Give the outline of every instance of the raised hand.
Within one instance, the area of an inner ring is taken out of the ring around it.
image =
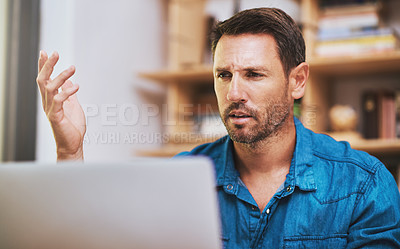
[[[51,125],[55,139],[57,148],[57,160],[83,160],[83,141],[86,130],[86,122],[84,113],[81,106],[78,101],[75,93],[78,91],[79,87],[77,84],[73,84],[69,79],[75,72],[75,67],[72,66],[65,70],[52,80],[51,77],[54,67],[58,61],[59,57],[58,53],[54,52],[49,58],[45,51],[41,51],[39,57],[37,83],[41,94],[42,100],[43,108]]]

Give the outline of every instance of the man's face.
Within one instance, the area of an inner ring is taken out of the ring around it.
[[[260,141],[276,133],[279,129],[288,119],[292,106],[289,92],[288,91],[288,83],[278,54],[275,40],[272,36],[264,34],[245,34],[236,36],[222,36],[217,45],[215,53],[213,70],[214,76],[214,85],[221,117],[226,127],[231,138],[236,142],[249,144]]]

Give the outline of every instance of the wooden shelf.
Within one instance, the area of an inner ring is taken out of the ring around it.
[[[174,83],[178,82],[191,83],[197,83],[201,82],[208,83],[213,82],[212,66],[202,66],[204,67],[191,68],[187,69],[171,70],[164,70],[153,72],[144,73],[140,73],[139,76],[148,79],[163,83]]]
[[[360,134],[352,132],[335,132],[331,133],[326,133],[339,141],[348,141],[353,149],[361,150],[369,153],[375,155],[400,154],[400,139],[366,139],[362,138]]]
[[[321,74],[329,76],[335,76],[368,73],[377,73],[400,72],[400,51],[396,51],[394,52],[380,53],[355,56],[339,57],[315,57],[309,60],[311,73]],[[140,73],[139,76],[145,78],[156,81],[165,83],[172,82],[189,82],[193,83],[198,82],[213,82],[212,66],[203,66],[205,67],[192,68],[184,70],[162,70],[154,72]]]
[[[359,140],[351,142],[351,146],[355,149],[364,151],[374,155],[399,154],[400,154],[400,139],[361,139],[363,140]]]
[[[400,72],[400,51],[382,53],[342,57],[314,57],[308,61],[310,65],[311,72],[317,74],[322,74],[328,76],[335,76],[368,73],[377,73]],[[208,82],[208,83],[213,81],[212,66],[205,66],[203,67],[193,68],[182,70],[163,70],[152,72],[140,73],[139,76],[148,79],[163,83],[176,82],[185,82],[189,83]]]
[[[326,76],[332,76],[347,75],[358,74],[381,73],[400,72],[400,51],[393,52],[381,53],[355,56],[341,57],[315,57],[309,60],[310,67],[310,71],[313,73]]]

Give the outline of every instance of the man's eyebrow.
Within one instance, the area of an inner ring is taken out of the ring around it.
[[[271,71],[269,69],[265,67],[260,66],[258,67],[249,67],[242,69],[245,71],[249,71],[247,72],[254,71],[269,72]]]
[[[218,67],[214,70],[217,71],[229,71],[229,69],[225,67]]]
[[[268,68],[260,66],[261,67],[255,67],[251,66],[253,67],[248,67],[240,69],[242,71],[257,71],[270,72],[270,70]],[[217,71],[229,71],[232,70],[227,67],[218,67],[214,70]]]

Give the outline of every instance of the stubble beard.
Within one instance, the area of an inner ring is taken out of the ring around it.
[[[234,142],[246,144],[250,145],[254,145],[258,142],[263,141],[277,134],[282,126],[288,119],[290,112],[290,106],[285,95],[279,101],[269,101],[263,110],[257,110],[247,107],[243,102],[233,102],[223,113],[220,113],[221,117],[230,137]],[[239,110],[251,115],[256,122],[256,124],[246,128],[246,125],[241,125],[231,124],[229,121],[229,113],[234,110]]]

